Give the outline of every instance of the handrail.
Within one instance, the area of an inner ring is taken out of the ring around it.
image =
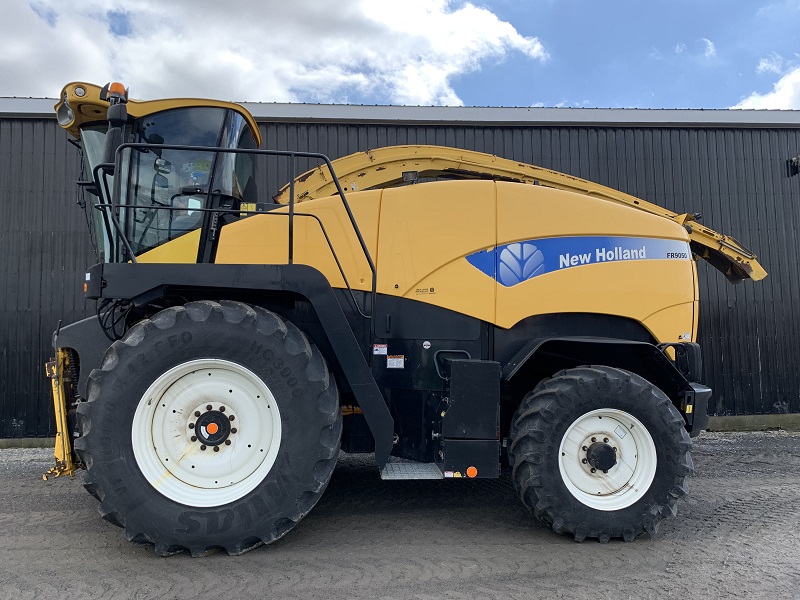
[[[114,174],[117,172],[116,164],[106,163],[100,163],[93,168],[93,175],[96,179],[96,184],[100,184],[97,175],[101,168],[103,171],[103,182],[105,190],[111,202],[109,211],[105,215],[110,218],[115,227],[131,258],[132,262],[137,263],[136,258],[132,248],[124,233],[124,231],[116,216],[114,200],[114,196],[109,193],[107,179],[109,171],[113,169]],[[118,187],[118,179],[115,184],[115,194]],[[114,251],[116,255],[116,247],[115,246]],[[109,238],[109,243],[112,241]]]
[[[371,319],[377,293],[377,269],[343,190],[339,182],[330,159],[324,154],[311,152],[232,148],[167,144],[125,143],[117,147],[113,172],[117,174],[121,172],[122,152],[128,148],[135,150],[171,150],[233,154],[246,154],[266,156],[280,156],[290,158],[293,170],[298,157],[323,161],[331,174],[343,206],[371,272],[371,310],[369,315],[364,314],[357,304],[351,287],[323,224],[317,219],[322,227],[323,233],[358,311],[364,318]],[[114,181],[114,191],[107,209],[123,244],[130,255],[132,262],[136,262],[136,258],[124,232],[114,213],[114,208],[142,207],[138,205],[124,205],[115,203],[121,192],[121,177],[116,177]],[[303,213],[294,213],[294,178],[290,187],[289,213],[289,264],[293,263],[294,225],[294,214],[301,214],[305,216],[313,216]],[[233,213],[244,214],[272,214],[267,212],[250,211],[216,208],[204,208],[195,210],[220,214]],[[209,183],[208,196],[212,194],[214,176],[213,171]],[[105,171],[113,165],[104,163],[95,167],[95,172],[102,167]],[[154,210],[171,210],[173,207],[149,207]]]
[[[294,217],[306,217],[314,219],[317,222],[324,237],[341,276],[347,288],[355,309],[362,317],[369,319],[372,317],[364,313],[359,306],[351,286],[341,263],[336,253],[329,235],[321,219],[316,214],[295,212]],[[288,213],[269,211],[255,211],[235,209],[209,208],[196,208],[192,212],[202,212],[224,214],[231,214],[253,216],[257,215],[268,216],[280,216],[289,217]],[[179,211],[187,209],[181,207],[161,206],[148,207],[152,210]],[[97,203],[92,205],[96,209],[104,211],[113,205],[106,203]],[[118,204],[117,207],[122,208],[141,208],[141,205],[135,204]]]

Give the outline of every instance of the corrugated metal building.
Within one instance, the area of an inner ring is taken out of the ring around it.
[[[770,275],[762,282],[731,286],[720,273],[700,262],[701,294],[700,342],[704,348],[705,380],[716,392],[711,414],[730,415],[800,412],[800,301],[799,239],[795,234],[800,223],[800,176],[790,177],[790,159],[800,155],[800,111],[744,111],[388,107],[250,104],[269,148],[317,151],[335,158],[360,150],[396,144],[436,144],[480,151],[573,174],[621,190],[676,211],[703,213],[703,222],[716,230],[733,235],[754,249]],[[42,366],[50,354],[51,335],[60,318],[69,323],[91,313],[94,307],[84,305],[81,287],[84,269],[94,261],[83,212],[77,206],[78,154],[52,116],[52,100],[0,99],[0,316],[0,438],[54,435],[49,387]],[[261,189],[273,190],[290,179],[287,166],[270,163]]]

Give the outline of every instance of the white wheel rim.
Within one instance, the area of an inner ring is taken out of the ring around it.
[[[247,368],[229,361],[214,359],[199,359],[180,364],[170,369],[155,380],[142,397],[135,411],[132,427],[132,445],[137,464],[148,482],[159,492],[171,500],[188,506],[209,507],[227,504],[245,496],[261,483],[274,465],[281,442],[281,422],[279,409],[272,393],[263,381]],[[226,439],[217,444],[213,433]],[[213,426],[207,419],[214,419]]]
[[[619,510],[632,505],[645,495],[654,479],[657,463],[655,446],[651,435],[640,421],[627,412],[611,409],[598,409],[585,414],[574,421],[564,434],[559,450],[559,464],[562,480],[571,494],[583,504],[592,508],[605,511]],[[595,468],[587,461],[587,449],[594,442],[606,444],[616,449],[616,463],[606,472]]]

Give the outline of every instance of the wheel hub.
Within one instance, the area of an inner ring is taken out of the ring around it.
[[[616,465],[617,457],[615,450],[611,445],[601,442],[596,442],[591,444],[586,452],[588,462],[593,468],[604,471],[607,471]]]
[[[225,443],[231,433],[230,417],[219,410],[210,410],[200,415],[193,427],[189,425],[194,431],[199,443],[209,446],[218,446]]]

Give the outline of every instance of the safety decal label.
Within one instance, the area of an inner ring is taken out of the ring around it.
[[[506,244],[468,255],[466,259],[470,264],[508,288],[541,275],[574,267],[594,264],[635,260],[690,260],[692,255],[687,241],[646,238],[594,236],[545,238]]]
[[[392,369],[404,369],[404,355],[387,355],[387,368]]]
[[[373,355],[388,355],[388,344],[374,344],[373,349]]]

